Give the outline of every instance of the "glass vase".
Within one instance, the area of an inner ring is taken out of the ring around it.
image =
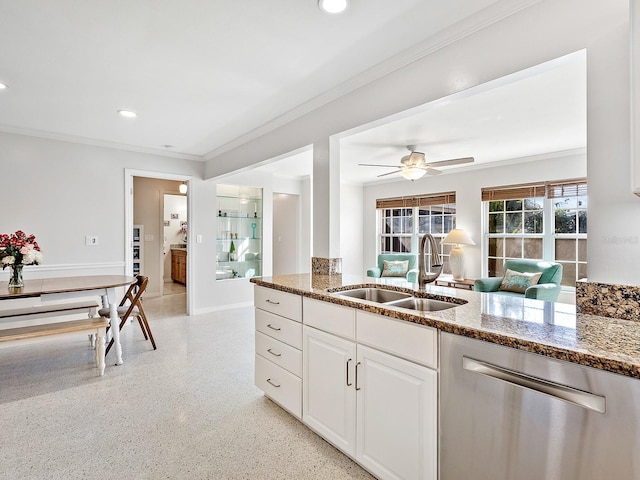
[[[24,286],[23,277],[23,267],[22,263],[17,265],[10,265],[10,275],[8,287],[11,288],[20,288]]]

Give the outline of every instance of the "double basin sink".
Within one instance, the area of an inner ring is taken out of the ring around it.
[[[332,292],[338,295],[348,297],[374,302],[388,306],[404,308],[416,311],[439,311],[448,309],[459,306],[463,301],[456,299],[456,301],[446,301],[438,299],[428,298],[416,297],[409,293],[398,291],[374,287],[364,287]]]

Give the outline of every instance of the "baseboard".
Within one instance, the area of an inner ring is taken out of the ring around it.
[[[204,314],[236,309],[251,307],[253,307],[253,301],[249,302],[243,302],[239,303],[208,307],[199,308],[195,308],[191,314],[192,315],[200,315]]]

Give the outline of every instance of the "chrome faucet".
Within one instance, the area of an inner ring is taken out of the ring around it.
[[[428,283],[434,282],[440,275],[442,273],[443,265],[438,252],[438,246],[434,237],[430,234],[425,234],[420,241],[418,263],[419,272],[418,273],[418,285],[421,290]],[[426,271],[425,264],[425,246],[428,239],[430,244],[431,264],[429,272]]]

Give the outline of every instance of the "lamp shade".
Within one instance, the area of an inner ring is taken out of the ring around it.
[[[400,172],[403,177],[408,180],[414,180],[419,179],[425,175],[425,170],[420,168],[414,167],[409,167],[404,169]]]
[[[452,229],[441,242],[443,244],[468,245],[475,245],[475,242],[471,238],[464,230],[460,229]]]

